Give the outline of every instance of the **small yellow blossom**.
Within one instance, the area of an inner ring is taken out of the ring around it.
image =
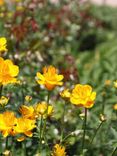
[[[7,97],[3,96],[1,96],[0,100],[0,104],[3,108],[6,104],[7,106],[7,104],[9,100]]]
[[[86,108],[90,108],[94,105],[94,101],[96,97],[96,92],[92,92],[92,87],[89,85],[84,85],[79,84],[75,85],[74,89],[72,91],[70,99],[71,103],[73,103],[73,104],[78,106],[82,106]]]
[[[114,87],[117,88],[117,80],[115,81],[114,82]]]
[[[67,156],[66,152],[65,151],[65,147],[58,144],[57,143],[54,147],[53,151],[51,155],[52,156]]]
[[[15,134],[24,134],[29,137],[32,137],[33,134],[32,131],[36,126],[35,124],[35,120],[31,120],[26,118],[21,117],[23,118],[18,118],[17,120],[16,127],[15,125],[14,130]]]
[[[2,37],[0,39],[0,52],[4,52],[7,51],[6,45],[7,43],[6,38]],[[2,1],[0,0],[0,6],[2,3],[1,4]],[[4,2],[5,1],[3,1],[3,2]]]
[[[37,72],[37,77],[38,81],[37,79],[38,84],[44,85],[48,90],[53,90],[56,86],[60,85],[60,86],[64,83],[62,81],[64,77],[62,76],[64,75],[58,75],[57,70],[55,67],[51,66],[47,67],[49,68],[45,67],[43,69],[43,74],[42,74],[39,72]]]
[[[25,100],[28,102],[32,100],[32,97],[28,95],[26,97],[25,95]]]
[[[105,86],[110,86],[111,84],[111,80],[105,80]]]
[[[60,94],[60,96],[64,99],[69,99],[71,94],[69,90],[70,89],[67,89],[63,90]]]
[[[6,137],[9,135],[13,135],[13,129],[16,124],[17,119],[16,118],[14,114],[14,112],[7,111],[2,114],[0,114],[0,131],[1,131],[3,136]]]
[[[117,105],[116,103],[113,107],[114,110],[117,110]]]
[[[22,105],[19,110],[19,111],[22,115],[24,118],[33,119],[35,119],[36,114],[35,113],[33,106],[30,106]]]
[[[6,85],[10,83],[16,83],[17,81],[17,79],[15,77],[18,75],[19,71],[19,67],[13,64],[14,63],[10,60],[9,59],[5,60],[4,59],[0,57],[0,84],[2,85]]]
[[[53,106],[51,105],[47,105],[47,103],[45,102],[40,102],[42,103],[38,103],[35,107],[35,110],[36,114],[38,117],[43,116],[43,118],[46,118],[46,116],[51,116],[53,112]]]

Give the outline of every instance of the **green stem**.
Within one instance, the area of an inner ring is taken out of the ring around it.
[[[47,102],[47,108],[45,114],[44,126],[43,127],[42,138],[42,140],[44,136],[44,138],[46,143],[46,135],[45,134],[47,122],[48,110],[49,103],[50,95],[50,91],[48,91]]]
[[[66,107],[66,103],[65,101],[63,113],[61,119],[61,141],[59,142],[62,142],[64,133],[64,123],[65,111]]]
[[[0,98],[2,95],[3,85],[0,85]]]
[[[105,110],[105,104],[106,100],[105,102],[106,98],[104,94],[103,96],[102,107],[102,114],[104,114]],[[106,92],[106,88],[104,88],[104,92]]]
[[[102,102],[102,114],[104,114],[105,108],[105,102]]]
[[[93,137],[90,143],[90,145],[93,143],[94,139],[97,134],[97,133],[102,125],[103,123],[103,121],[102,121],[97,128]]]
[[[25,141],[22,141],[22,156],[26,156],[26,146]]]
[[[40,126],[39,130],[40,128],[39,135],[39,152],[41,152],[42,146],[42,124],[43,116],[41,114],[40,124],[39,128]]]
[[[8,150],[9,143],[9,139],[10,138],[6,137],[6,145],[5,149]]]
[[[48,91],[47,102],[47,103],[49,106],[50,94],[52,92]]]
[[[43,135],[41,136],[44,136],[46,128],[47,119],[48,113],[48,108],[50,95],[50,92],[48,90],[47,103],[47,108],[45,114],[45,119],[43,129]]]
[[[82,154],[83,152],[85,141],[86,129],[87,116],[87,108],[85,108],[85,116],[83,126],[84,132],[83,133],[82,146]]]
[[[73,132],[71,132],[71,133],[66,136],[66,137],[62,139],[61,143],[62,143],[68,138],[73,135]]]
[[[115,153],[117,150],[117,146],[112,153],[112,155],[110,156],[117,156],[115,154],[117,153]]]

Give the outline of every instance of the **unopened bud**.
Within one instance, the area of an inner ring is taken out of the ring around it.
[[[100,121],[105,122],[106,121],[106,117],[102,114],[100,114]]]

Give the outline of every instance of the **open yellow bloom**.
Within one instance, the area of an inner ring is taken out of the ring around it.
[[[53,90],[56,86],[60,85],[60,86],[64,83],[60,81],[64,80],[62,79],[64,78],[63,75],[58,75],[57,70],[55,67],[51,66],[47,67],[49,68],[45,67],[43,69],[43,74],[42,74],[39,72],[37,72],[37,76],[38,80],[37,79],[38,84],[44,85],[48,90]]]
[[[2,114],[0,114],[0,131],[1,131],[3,136],[6,137],[9,135],[13,135],[13,129],[16,124],[17,119],[16,118],[13,112],[7,111]]]
[[[45,102],[40,102],[42,103],[38,103],[35,107],[35,109],[34,107],[37,117],[40,117],[43,116],[41,117],[46,118],[46,116],[51,116],[53,112],[53,106],[51,105],[47,105],[47,103]]]
[[[60,94],[60,96],[64,99],[69,99],[71,94],[69,91],[69,89],[67,89],[63,90]]]
[[[94,105],[94,101],[96,97],[96,92],[92,92],[92,87],[89,85],[84,85],[79,84],[75,85],[74,89],[72,91],[70,99],[71,103],[73,103],[73,104],[78,106],[82,106],[86,108],[90,108]]]
[[[0,84],[2,85],[6,85],[10,83],[16,83],[17,81],[17,79],[15,77],[18,75],[19,71],[19,67],[13,64],[14,63],[10,60],[9,59],[5,60],[4,59],[0,57]]]
[[[22,105],[19,110],[19,111],[22,115],[24,118],[33,119],[35,119],[36,114],[35,113],[33,106],[30,106]]]
[[[6,38],[2,37],[0,39],[0,53],[3,52],[7,51],[6,45],[7,43]],[[1,4],[5,2],[1,0],[0,0],[0,5],[3,5]]]
[[[67,156],[65,151],[65,147],[58,144],[57,143],[54,147],[53,151],[51,155],[54,156]]]
[[[26,118],[21,117],[23,118],[18,118],[17,121],[16,126],[14,128],[14,132],[17,134],[21,133],[19,134],[24,134],[29,137],[32,137],[33,134],[32,131],[36,126],[35,124],[35,120],[31,120]]]

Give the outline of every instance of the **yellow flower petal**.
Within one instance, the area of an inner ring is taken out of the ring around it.
[[[16,139],[18,140],[16,141],[20,142],[24,141],[26,137],[22,136]]]

